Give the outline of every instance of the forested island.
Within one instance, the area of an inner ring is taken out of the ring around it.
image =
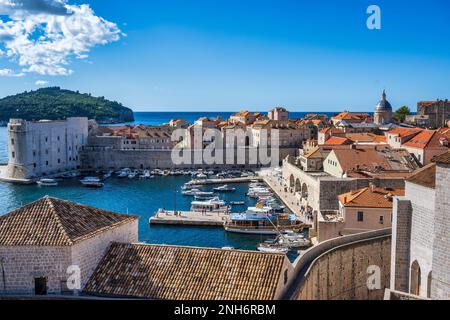
[[[90,94],[83,94],[76,91],[65,90],[58,87],[48,87],[39,89],[35,91],[28,91],[15,95],[6,97],[0,100],[0,122],[6,123],[12,118],[16,118],[28,120],[62,120],[71,117],[87,117],[103,124],[108,124],[128,122],[134,121],[133,111],[125,107],[120,103],[115,101],[110,101],[102,97],[94,97]]]

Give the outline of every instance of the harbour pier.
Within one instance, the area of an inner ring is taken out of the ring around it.
[[[258,176],[253,176],[251,177],[239,177],[235,178],[213,179],[196,179],[189,182],[186,184],[193,185],[205,185],[226,184],[247,183],[254,181],[263,181],[263,178]]]
[[[163,211],[159,211],[155,216],[150,218],[149,221],[150,225],[169,225],[192,226],[223,227],[224,223],[228,219],[229,215],[224,213],[211,213],[209,212],[205,213],[201,212],[183,211],[169,211],[165,210]]]

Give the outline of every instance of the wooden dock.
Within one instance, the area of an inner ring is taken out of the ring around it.
[[[173,211],[166,211],[162,212],[159,212],[153,217],[149,220],[150,225],[173,225],[196,226],[206,226],[223,227],[225,221],[228,219],[229,215],[222,213],[205,213],[197,212],[177,211],[177,214]]]
[[[192,180],[186,184],[195,185],[205,185],[226,184],[247,183],[248,183],[252,181],[263,181],[263,178],[258,176],[253,176],[255,177],[241,177],[235,178],[215,179],[208,179],[200,180],[202,179]]]

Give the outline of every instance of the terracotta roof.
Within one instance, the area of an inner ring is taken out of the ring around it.
[[[444,150],[449,149],[441,144],[441,139],[446,139],[446,137],[442,134],[437,131],[425,130],[416,135],[411,139],[407,142],[402,145],[408,147],[424,149],[427,148],[441,148]]]
[[[387,146],[380,147],[366,146],[354,146],[346,147],[333,148],[333,151],[344,173],[345,172],[358,171],[381,172],[389,171],[393,172],[397,171],[410,172],[417,169],[419,165],[406,150],[400,149],[392,149]]]
[[[388,134],[398,135],[400,137],[406,137],[412,135],[414,135],[419,133],[424,129],[416,128],[406,128],[398,127],[388,131]]]
[[[85,288],[84,292],[90,295],[117,297],[127,297],[167,300],[269,300],[274,298],[286,257],[279,254],[266,254],[257,252],[202,248],[137,244],[113,244],[100,263]]]
[[[369,187],[343,194],[339,196],[339,201],[346,207],[385,208],[393,208],[392,197],[395,196],[403,196],[405,193],[404,189],[392,189],[392,190],[381,188],[376,188]]]
[[[78,242],[91,237],[99,233],[139,218],[135,216],[118,214],[111,212],[87,206],[53,198],[45,197],[10,213],[0,217],[0,245],[7,246],[70,246]]]
[[[333,136],[326,141],[324,145],[328,145],[326,146],[333,145],[348,145],[352,144],[352,141],[346,138],[339,137]]]
[[[330,127],[323,129],[319,132],[325,134],[332,132],[330,133],[340,133],[344,134],[345,133],[344,130],[334,127]]]
[[[346,136],[345,137],[353,141],[353,142],[357,142],[362,143],[362,142],[371,143],[385,143],[387,142],[387,138],[386,136],[378,135],[371,133],[348,133],[344,135]]]
[[[413,176],[412,176],[406,181],[423,186],[434,189],[436,186],[436,164],[432,163],[416,171]]]
[[[371,117],[369,114],[365,113],[359,113],[343,112],[333,117],[334,120],[338,120],[355,121],[364,121],[370,118]]]
[[[435,157],[431,160],[435,163],[450,164],[450,151],[448,152],[443,154]]]

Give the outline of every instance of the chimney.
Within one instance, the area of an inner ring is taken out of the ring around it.
[[[375,191],[375,187],[374,183],[370,182],[372,183],[369,183],[369,187],[371,192],[373,193]]]

